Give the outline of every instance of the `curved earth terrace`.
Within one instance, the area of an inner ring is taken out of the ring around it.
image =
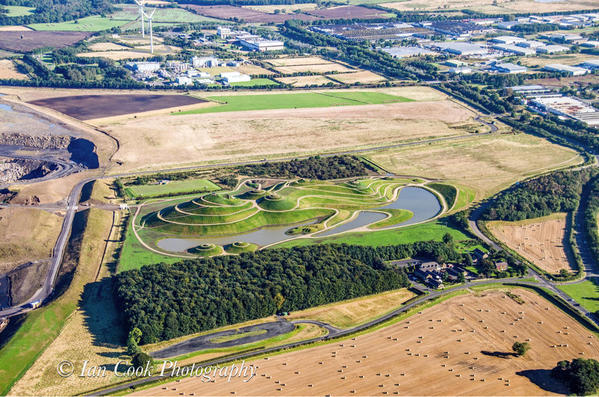
[[[133,219],[133,230],[136,237],[145,248],[156,253],[184,257],[209,256],[223,254],[235,254],[252,251],[296,238],[321,237],[340,233],[389,229],[422,222],[436,218],[453,204],[446,203],[440,194],[425,185],[421,180],[390,177],[378,177],[343,181],[318,181],[296,180],[244,181],[235,190],[207,193],[200,196],[160,200],[150,200],[141,205]]]

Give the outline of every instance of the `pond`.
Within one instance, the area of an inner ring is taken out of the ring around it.
[[[224,246],[239,241],[251,243],[261,246],[271,245],[291,238],[286,232],[292,227],[309,225],[315,222],[315,219],[298,224],[263,228],[242,234],[230,236],[185,239],[179,238],[165,238],[157,242],[157,247],[166,251],[177,252],[184,252],[203,243],[207,243]],[[413,212],[413,217],[408,220],[388,227],[394,227],[418,223],[435,217],[442,209],[440,202],[435,195],[428,190],[420,187],[403,187],[396,201],[376,209],[405,209]],[[387,218],[386,214],[366,210],[360,212],[356,218],[317,235],[319,237],[329,236],[359,228]]]

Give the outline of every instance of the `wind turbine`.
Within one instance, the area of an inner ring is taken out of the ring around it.
[[[145,37],[144,18],[144,13],[145,15],[144,8],[144,1],[142,0],[135,0],[135,3],[138,5],[140,18],[141,20],[141,29],[142,37]]]
[[[153,54],[153,33],[152,24],[153,16],[156,10],[156,8],[154,8],[150,13],[149,15],[144,12],[143,13],[144,16],[148,19],[149,23],[150,40],[150,44],[151,54]]]

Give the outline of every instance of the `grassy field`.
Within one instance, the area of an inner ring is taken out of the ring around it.
[[[97,15],[93,15],[72,21],[61,22],[57,23],[40,23],[28,25],[28,27],[38,31],[89,31],[91,32],[107,30],[115,27],[119,27],[128,23],[128,21],[120,20],[116,20]]]
[[[390,311],[395,309],[408,300],[414,297],[414,293],[406,289],[400,289],[379,294],[366,296],[358,298],[321,306],[291,313],[286,319],[292,321],[305,319],[325,322],[333,326],[344,329],[351,328],[361,324],[380,317]]]
[[[80,299],[85,284],[94,279],[99,263],[102,250],[111,225],[111,213],[91,208],[86,230],[84,234],[81,249],[81,256],[69,289],[61,296],[49,305],[34,311],[29,314],[14,335],[0,350],[0,394],[6,395],[12,386],[22,376],[38,357],[59,334],[69,316],[73,313]]]
[[[34,7],[19,6],[15,6],[5,5],[0,7],[0,9],[3,9],[7,11],[6,16],[11,17],[15,17],[24,16],[32,14],[35,9]]]
[[[130,185],[126,187],[125,192],[128,195],[133,198],[140,197],[153,197],[172,194],[181,194],[204,191],[206,192],[220,190],[220,187],[208,180],[204,179],[189,179],[185,180],[181,180],[171,181],[166,184],[136,185]]]
[[[139,243],[132,230],[131,226],[127,228],[125,240],[122,247],[117,271],[120,272],[133,269],[137,269],[145,265],[160,263],[174,263],[182,259],[158,254],[148,250]]]
[[[441,220],[432,222],[390,230],[367,232],[345,233],[339,236],[334,236],[318,239],[299,239],[279,244],[275,248],[312,245],[311,244],[331,243],[369,246],[382,246],[413,243],[419,241],[427,241],[432,240],[441,241],[444,234],[448,233],[452,235],[455,241],[463,241],[469,239],[463,232],[445,225]]]
[[[599,279],[595,278],[592,278],[575,284],[566,284],[558,286],[559,289],[563,291],[579,303],[586,309],[592,312],[599,311]]]
[[[355,91],[351,92],[311,93],[256,95],[214,96],[207,98],[221,104],[219,106],[211,107],[177,113],[178,115],[187,114],[194,114],[239,111],[276,109],[315,108],[322,107],[358,105],[391,103],[400,102],[409,102],[410,99],[378,92],[360,92]]]
[[[196,14],[181,8],[174,8],[169,7],[165,8],[157,8],[154,15],[153,20],[156,23],[187,23],[212,22],[220,21],[219,20]],[[117,11],[109,16],[112,19],[118,20],[133,21],[138,17],[138,8],[136,5],[126,4],[118,4],[114,6],[121,8],[121,10]]]
[[[241,82],[231,83],[231,86],[236,87],[245,87],[266,86],[277,86],[280,84],[268,78],[256,78],[246,82]]]
[[[475,199],[479,200],[506,188],[517,180],[549,170],[583,162],[582,158],[574,151],[527,134],[507,135],[474,136],[456,141],[437,142],[376,152],[366,156],[387,170],[403,174],[417,175],[434,179],[438,178],[467,188],[476,192]],[[461,206],[464,202],[470,200],[466,191],[459,194],[457,206]]]

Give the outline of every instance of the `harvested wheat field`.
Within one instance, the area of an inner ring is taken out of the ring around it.
[[[0,31],[30,31],[33,30],[25,26],[13,25],[10,25],[6,26],[0,26]]]
[[[332,62],[327,63],[313,64],[308,64],[288,66],[278,66],[273,69],[282,74],[289,74],[309,72],[314,73],[326,73],[337,72],[341,73],[352,72],[352,69],[340,64]]]
[[[442,9],[446,11],[454,9],[458,10],[465,9],[494,14],[498,14],[520,12],[529,12],[532,10],[540,10],[546,12],[572,11],[598,8],[595,0],[542,1],[536,0],[470,0],[466,1],[460,0],[431,0],[424,2],[420,0],[405,0],[407,1],[397,2],[385,3],[385,7],[393,8],[402,11],[429,11]]]
[[[306,57],[285,57],[275,58],[264,60],[268,63],[274,66],[291,66],[308,65],[324,64],[328,64],[333,63],[327,60],[317,56],[308,56]]]
[[[362,83],[364,84],[381,82],[386,80],[385,78],[379,75],[369,71],[358,71],[351,73],[342,73],[331,75],[331,79],[332,78],[346,84]]]
[[[151,158],[156,167],[168,164],[189,164],[223,160],[232,161],[244,159],[294,155],[321,152],[325,148],[332,151],[344,148],[363,147],[453,135],[464,135],[468,132],[460,128],[451,128],[453,124],[472,120],[474,113],[448,100],[435,101],[408,102],[378,105],[367,105],[339,107],[228,112],[226,118],[217,113],[179,115],[175,116],[167,114],[105,123],[98,122],[97,126],[119,140],[121,146],[114,159],[122,162],[125,169],[140,169],[148,166],[147,159]],[[397,95],[402,95],[401,90],[396,90]],[[263,144],[268,139],[268,145]]]
[[[530,291],[519,289],[513,291],[525,302],[521,305],[498,289],[454,297],[388,327],[353,338],[250,362],[257,367],[257,376],[247,384],[240,378],[232,378],[230,383],[220,379],[213,383],[203,383],[200,378],[188,378],[134,393],[138,395],[281,395],[472,395],[547,395],[565,392],[564,388],[550,379],[547,372],[561,360],[582,357],[596,357],[599,353],[596,338],[584,327],[542,298]],[[531,348],[525,357],[513,357],[511,347],[514,341],[529,341]]]
[[[110,42],[100,42],[98,43],[94,43],[88,46],[89,49],[93,51],[113,51],[126,50],[130,48],[128,47]]]
[[[329,84],[338,85],[338,83],[331,80],[324,76],[320,75],[314,75],[310,76],[302,76],[286,77],[276,78],[276,80],[284,84],[288,84],[297,87],[316,86],[320,86]]]
[[[566,229],[566,213],[561,213],[545,217],[515,222],[506,222],[498,221],[488,222],[487,225],[493,235],[524,257],[532,262],[540,268],[552,274],[557,274],[563,269],[570,271],[571,269],[563,244],[563,241]]]
[[[6,59],[0,59],[0,79],[15,79],[24,80],[28,79],[28,76],[18,71],[16,66],[14,62],[10,60]]]

